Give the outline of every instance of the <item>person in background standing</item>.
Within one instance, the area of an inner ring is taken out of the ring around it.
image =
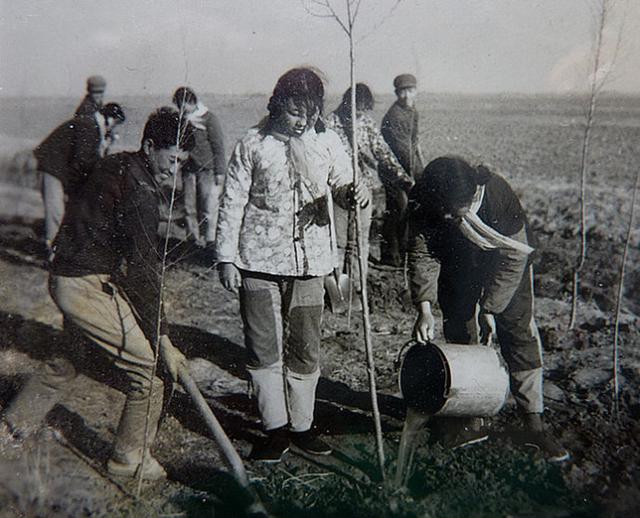
[[[402,166],[413,179],[417,180],[423,169],[423,158],[419,143],[419,118],[415,105],[417,93],[417,82],[415,76],[408,74],[401,74],[395,78],[393,83],[397,100],[389,109],[383,119],[381,127],[381,133]],[[407,194],[393,185],[386,184],[386,209],[382,232],[383,238],[381,245],[381,262],[394,266],[403,266],[408,237],[407,214]],[[380,174],[382,179],[389,175]]]
[[[381,134],[370,113],[374,105],[374,99],[371,91],[365,83],[357,83],[356,88],[356,134],[358,150],[358,165],[363,185],[367,187],[371,199],[374,188],[379,185],[378,174],[386,175],[384,182],[406,192],[410,190],[414,183],[413,179],[405,172]],[[339,108],[326,117],[325,122],[327,126],[338,134],[349,156],[352,148],[351,97],[351,87],[345,91]],[[348,242],[355,243],[355,230],[348,220],[348,213],[338,205],[334,205],[335,224],[338,247],[338,267],[341,271],[344,266],[345,250]],[[360,210],[365,262],[369,257],[369,236],[372,214],[372,203]]]
[[[95,75],[87,78],[87,93],[75,111],[75,115],[79,117],[86,116],[92,116],[101,109],[103,105],[104,95],[106,88],[106,81],[101,75]]]
[[[212,253],[214,247],[219,201],[222,191],[226,174],[223,131],[218,118],[203,104],[199,101],[193,90],[187,87],[180,87],[174,93],[173,102],[195,129],[196,144],[182,170],[185,216],[188,234],[187,238],[203,245]]]

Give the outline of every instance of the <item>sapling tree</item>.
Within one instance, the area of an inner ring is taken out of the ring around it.
[[[592,61],[590,65],[588,103],[580,156],[579,201],[580,206],[579,227],[580,244],[572,274],[572,286],[571,309],[569,328],[573,329],[576,323],[581,275],[585,264],[587,253],[587,180],[593,132],[596,120],[596,113],[599,97],[608,81],[619,50],[622,32],[622,27],[618,32],[614,47],[610,59],[605,59],[605,33],[608,26],[611,22],[612,14],[616,0],[597,0],[596,4],[595,32]]]
[[[248,476],[241,458],[208,405],[201,394],[186,368],[180,368],[178,373],[178,380],[192,399],[212,434],[222,455],[223,459],[231,471],[236,480],[248,497],[248,511],[257,516],[265,516],[266,512],[257,495],[250,485]],[[171,230],[173,222],[177,188],[177,173],[179,169],[179,158],[176,157],[173,167],[174,171],[169,199],[167,226],[161,244],[161,249],[158,253],[159,266],[155,274],[159,275],[160,287],[157,302],[155,326],[155,338],[153,342],[154,360],[152,370],[152,380],[156,375],[161,346],[160,341],[163,313],[163,295],[167,270],[171,265],[168,260],[170,251],[169,247]],[[184,99],[179,108],[179,121],[175,143],[176,149],[183,149],[187,137],[190,133],[187,129],[189,123],[183,108],[185,104]],[[143,452],[147,451],[150,441],[150,420],[153,384],[150,385],[145,418]],[[140,468],[137,475],[137,484],[136,497],[140,496],[146,457],[143,453]]]
[[[355,68],[356,63],[355,46],[357,42],[355,28],[361,5],[363,0],[345,0],[341,2],[329,0],[302,0],[303,6],[312,16],[332,19],[338,24],[348,39],[351,95],[351,151],[354,185],[359,181],[358,150],[356,119],[356,91]],[[360,207],[356,204],[354,211],[355,219],[358,268],[359,272],[361,303],[368,377],[376,439],[377,454],[382,477],[385,477],[385,456],[382,435],[381,420],[378,406],[375,371],[368,300],[368,295],[366,275],[366,263],[368,258],[363,255],[365,249],[363,240],[369,238],[362,233],[361,214]],[[397,0],[391,8],[390,15],[401,0]],[[342,3],[342,9],[336,6]]]
[[[613,362],[613,402],[614,412],[617,417],[619,411],[619,378],[618,374],[619,366],[619,328],[624,292],[624,281],[626,265],[633,232],[637,198],[637,192],[640,185],[640,168],[636,172],[636,177],[633,189],[629,219],[624,247],[620,267],[616,301],[614,323]]]

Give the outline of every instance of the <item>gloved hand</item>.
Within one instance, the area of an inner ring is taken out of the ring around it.
[[[495,319],[493,315],[484,311],[485,310],[480,310],[478,317],[480,334],[480,343],[484,345],[492,345],[493,340],[496,334],[496,328]]]
[[[178,375],[181,368],[187,368],[188,363],[186,358],[172,343],[170,339],[167,335],[162,335],[160,338],[160,353],[165,366],[172,378],[174,382],[178,382]]]

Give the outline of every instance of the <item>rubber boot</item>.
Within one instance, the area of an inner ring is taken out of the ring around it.
[[[154,442],[162,409],[163,397],[163,385],[161,379],[155,378],[151,398],[151,402],[149,406],[147,398],[141,397],[139,391],[132,391],[127,397],[118,428],[117,435],[112,456],[107,463],[107,470],[111,475],[130,477],[138,477],[139,469],[143,469],[143,478],[149,480],[156,480],[166,478],[167,474],[163,468],[151,454],[149,449]],[[143,463],[143,449],[145,441],[145,422],[148,408],[149,410],[147,446]]]
[[[68,388],[69,383],[76,377],[76,371],[72,363],[64,358],[57,358],[46,362],[43,370],[31,376],[23,388],[13,400],[5,413],[5,419],[11,430],[15,436],[24,438],[34,434],[40,429],[49,411],[61,400]]]

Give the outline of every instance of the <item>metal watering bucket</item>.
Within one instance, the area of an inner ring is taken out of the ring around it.
[[[490,346],[450,344],[438,345],[433,343],[423,344],[411,342],[405,346],[399,373],[399,383],[401,392],[408,407],[427,415],[458,416],[495,416],[505,404],[509,388],[509,376],[505,365],[500,355]]]

